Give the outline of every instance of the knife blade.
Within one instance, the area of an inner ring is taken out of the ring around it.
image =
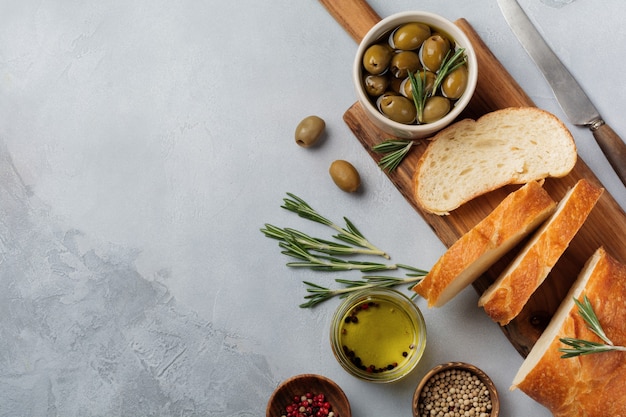
[[[527,53],[539,68],[552,89],[558,102],[568,119],[575,125],[588,127],[592,133],[602,151],[624,185],[626,185],[626,144],[617,134],[603,119],[587,95],[579,84],[546,42],[516,0],[497,0],[505,19]]]

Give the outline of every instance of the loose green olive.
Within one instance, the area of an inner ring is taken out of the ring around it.
[[[389,85],[389,78],[383,75],[367,75],[364,79],[364,84],[366,92],[371,96],[377,97],[383,94],[387,89]]]
[[[403,50],[417,50],[422,44],[431,34],[431,30],[429,26],[424,23],[407,23],[397,28],[392,35],[392,41],[395,48]]]
[[[321,137],[325,129],[325,121],[317,116],[312,115],[303,119],[297,126],[294,134],[296,143],[300,146],[305,147],[313,146]]]
[[[418,73],[421,79],[424,86],[424,91],[428,93],[432,92],[436,77],[434,73],[429,71],[423,70]],[[412,85],[409,78],[408,78],[403,81],[401,93],[405,96],[411,99],[413,98],[412,93]]]
[[[354,166],[346,160],[336,160],[331,165],[329,169],[330,176],[336,185],[342,190],[346,192],[355,192],[360,186],[360,175]]]
[[[425,40],[420,49],[420,59],[424,68],[434,72],[439,70],[443,60],[448,52],[451,48],[450,43],[448,39],[438,34],[430,36],[427,40]]]
[[[391,60],[389,69],[393,75],[397,78],[403,78],[407,76],[409,71],[413,73],[417,71],[421,66],[418,54],[412,51],[402,51],[394,54]]]
[[[417,113],[414,102],[401,95],[385,94],[380,97],[377,104],[381,112],[387,117],[392,120],[400,123],[409,124],[414,121]]]
[[[458,68],[446,76],[443,81],[441,87],[443,95],[448,98],[455,100],[461,97],[465,90],[468,82],[468,70],[466,65],[463,65]]]
[[[367,48],[363,56],[363,66],[370,74],[377,75],[386,71],[392,58],[393,53],[391,47],[386,44],[376,44]]]
[[[423,111],[423,116],[420,122],[425,123],[431,123],[436,121],[440,119],[449,113],[451,106],[450,102],[447,98],[440,96],[434,96],[427,99]]]

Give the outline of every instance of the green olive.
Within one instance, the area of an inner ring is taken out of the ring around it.
[[[455,44],[454,39],[452,38],[444,32],[433,30],[431,34],[431,36],[438,36],[446,40],[451,46]]]
[[[458,68],[446,76],[443,81],[441,87],[443,95],[448,98],[455,100],[461,97],[465,90],[467,85],[468,79],[468,70],[466,65],[463,65]]]
[[[423,116],[421,122],[424,123],[431,123],[436,121],[440,119],[449,113],[451,106],[450,102],[447,98],[440,96],[434,96],[427,99],[423,111]]]
[[[377,104],[381,112],[387,117],[392,120],[400,123],[409,124],[414,122],[417,113],[414,102],[401,95],[385,94],[380,97]]]
[[[363,56],[363,67],[371,74],[376,75],[381,74],[386,71],[392,58],[393,52],[390,46],[386,44],[375,44],[367,48]]]
[[[377,97],[383,94],[388,88],[390,83],[389,78],[383,75],[373,75],[369,74],[364,79],[364,84],[366,92],[371,96]]]
[[[336,185],[342,190],[346,192],[354,192],[360,187],[360,175],[354,166],[346,160],[336,160],[331,165],[329,169],[330,176]]]
[[[303,119],[297,126],[294,134],[296,143],[300,146],[305,147],[309,147],[315,144],[321,137],[325,129],[325,121],[317,116],[312,115]]]
[[[396,122],[405,124],[430,123],[437,121],[449,113],[454,104],[466,91],[469,79],[467,63],[444,76],[442,69],[446,57],[453,53],[456,43],[449,35],[423,23],[409,22],[398,26],[384,35],[383,39],[368,47],[362,57],[363,85],[372,102],[385,117]],[[416,105],[421,108],[422,104],[414,100],[412,84],[408,77],[409,73],[419,77],[424,96],[419,98],[423,105],[418,120]],[[440,75],[442,79],[438,79],[435,89],[435,81]]]
[[[402,84],[403,80],[402,78],[390,77],[390,83],[389,88],[392,92],[400,94],[402,90]]]
[[[425,70],[418,72],[424,86],[424,92],[432,92],[436,77],[435,73]],[[412,99],[412,85],[409,78],[408,78],[403,81],[401,93],[405,96]]]
[[[407,76],[408,71],[413,73],[417,71],[421,66],[418,54],[412,51],[400,51],[402,52],[395,53],[392,58],[390,64],[390,70],[393,75],[397,78],[403,78]]]
[[[421,23],[414,22],[405,24],[397,28],[392,35],[392,41],[395,48],[403,50],[417,50],[422,44],[431,34],[431,30],[428,25]]]
[[[448,39],[438,34],[436,34],[429,37],[422,45],[420,52],[420,59],[424,68],[434,72],[439,70],[443,60],[448,52],[451,48],[450,43]]]

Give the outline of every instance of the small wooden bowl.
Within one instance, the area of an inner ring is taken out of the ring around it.
[[[309,392],[314,395],[319,394],[324,394],[326,399],[331,405],[334,413],[336,417],[351,417],[351,408],[347,397],[341,388],[333,381],[321,375],[309,374],[302,374],[290,378],[282,382],[273,393],[268,402],[266,410],[266,417],[279,417],[284,414],[287,406],[293,403],[294,396],[300,396]]]
[[[450,362],[441,364],[431,369],[422,379],[416,389],[413,398],[412,406],[413,416],[415,417],[419,417],[420,398],[423,389],[431,377],[441,372],[445,372],[447,370],[456,369],[468,371],[478,377],[478,378],[487,388],[490,394],[490,398],[492,406],[490,417],[498,417],[499,415],[500,406],[498,393],[494,383],[492,381],[482,370],[473,365],[462,362]]]

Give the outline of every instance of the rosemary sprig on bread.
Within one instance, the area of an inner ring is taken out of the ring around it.
[[[620,351],[626,351],[626,347],[622,346],[616,346],[607,336],[599,321],[588,297],[584,295],[582,302],[575,298],[574,301],[578,308],[578,314],[583,318],[586,323],[588,328],[601,339],[604,343],[568,337],[558,339],[564,344],[571,347],[567,348],[560,348],[559,351],[564,353],[560,358],[569,358],[578,356],[617,350]]]

